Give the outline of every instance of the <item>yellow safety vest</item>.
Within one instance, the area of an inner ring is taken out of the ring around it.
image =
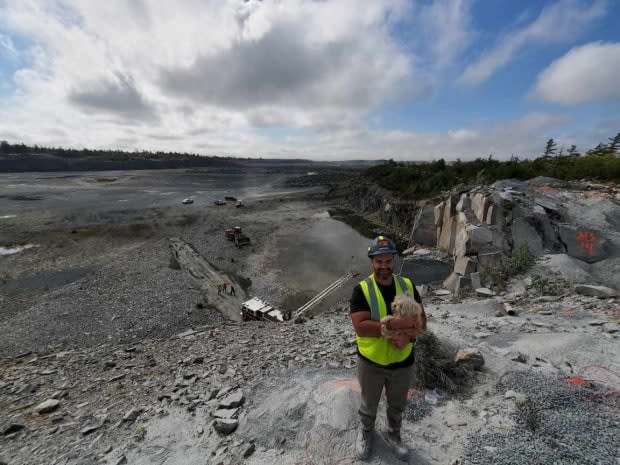
[[[360,353],[369,360],[380,365],[385,366],[406,360],[411,354],[413,348],[413,344],[409,343],[401,349],[397,349],[392,343],[383,337],[364,337],[356,335],[357,346]],[[370,308],[372,320],[378,321],[388,315],[386,304],[374,278],[374,273],[367,278],[359,283]],[[393,274],[396,290],[396,296],[408,291],[413,297],[414,293],[412,280]]]

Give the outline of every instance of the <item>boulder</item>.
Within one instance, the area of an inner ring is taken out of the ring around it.
[[[596,297],[603,298],[612,298],[617,296],[618,294],[615,290],[605,286],[589,285],[582,284],[575,286],[575,292],[579,294]]]
[[[464,276],[469,274],[475,272],[477,268],[477,262],[474,258],[467,256],[457,256],[454,267],[454,271]]]
[[[596,230],[577,227],[565,224],[559,225],[559,234],[562,241],[566,246],[567,254],[571,256],[590,263],[594,263],[603,260],[608,257],[608,252],[607,248],[608,242],[606,238],[603,234]]]
[[[450,210],[447,206],[444,211],[444,216],[442,224],[441,232],[437,246],[441,250],[450,253],[454,250],[454,246],[456,233],[456,220],[452,217],[445,214]]]
[[[480,370],[484,365],[484,358],[479,349],[475,348],[465,348],[458,351],[455,357],[455,362],[461,364],[465,363],[475,370]]]
[[[219,406],[221,408],[228,409],[237,407],[243,404],[244,400],[245,400],[243,394],[241,390],[237,390],[229,395],[225,398],[220,401]]]
[[[591,269],[595,279],[593,280],[581,280],[581,282],[596,282],[618,290],[620,290],[620,255],[618,256],[614,256],[591,265]]]
[[[532,274],[545,274],[550,272],[558,274],[561,278],[572,283],[580,283],[596,281],[592,277],[591,265],[581,260],[571,257],[566,254],[549,254],[545,256],[546,260],[544,264],[536,265]]]
[[[564,221],[566,214],[566,209],[559,203],[555,201],[548,197],[537,197],[535,200],[536,204],[543,208],[548,215],[552,215],[557,221]]]
[[[237,429],[238,425],[238,420],[234,419],[216,419],[213,423],[215,430],[219,433],[223,435],[229,435]]]
[[[470,278],[467,276],[460,276],[460,274],[456,284],[455,291],[456,292],[457,292],[461,289],[468,289],[472,287]]]
[[[527,355],[523,354],[522,352],[516,351],[512,351],[507,354],[507,357],[512,361],[514,361],[520,363],[526,363],[528,359]]]
[[[5,436],[12,434],[25,428],[23,417],[20,414],[9,419],[9,421],[3,424],[0,428],[0,434]]]
[[[483,288],[485,287],[481,288],[476,288],[475,291],[478,295],[486,297],[491,297],[494,295],[495,295],[493,291],[488,288]]]
[[[513,250],[516,250],[525,245],[533,255],[538,256],[543,255],[543,241],[534,224],[534,220],[530,217],[520,217],[513,220],[512,228]]]
[[[60,404],[59,400],[53,399],[49,399],[34,407],[34,410],[36,413],[43,414],[49,413],[57,409]]]
[[[492,231],[486,226],[477,226],[471,224],[460,230],[455,242],[455,255],[459,256],[464,255],[469,255],[493,248],[493,244],[494,236]]]
[[[217,418],[228,419],[235,419],[239,416],[240,408],[233,408],[231,409],[217,409],[212,415]]]
[[[449,290],[454,292],[457,289],[461,275],[453,271],[444,281],[442,285],[442,287]]]
[[[471,285],[473,289],[477,289],[482,287],[480,273],[478,272],[474,272],[476,273],[471,273],[470,276]]]

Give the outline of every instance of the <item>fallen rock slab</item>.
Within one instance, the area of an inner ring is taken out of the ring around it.
[[[476,288],[475,291],[477,295],[488,297],[491,297],[495,295],[493,291],[491,289],[487,288]]]
[[[579,294],[596,297],[603,298],[610,298],[615,297],[619,294],[615,290],[605,286],[589,285],[576,285],[575,288],[575,292]]]
[[[237,407],[243,404],[244,400],[245,400],[242,392],[239,390],[229,395],[220,401],[219,407],[223,409],[229,409]]]
[[[43,414],[49,413],[57,409],[61,402],[55,399],[48,399],[35,407],[34,410],[36,413]]]
[[[221,434],[225,435],[229,435],[237,429],[238,425],[238,421],[235,419],[218,419],[214,421],[213,425],[216,431]]]

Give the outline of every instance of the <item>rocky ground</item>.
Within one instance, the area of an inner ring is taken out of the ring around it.
[[[168,338],[145,340],[135,344],[103,344],[92,348],[22,356],[3,362],[0,401],[2,405],[1,458],[6,464],[175,463],[182,464],[237,463],[267,464],[271,463],[310,464],[353,463],[352,446],[356,423],[357,387],[355,381],[356,347],[345,307],[296,325],[259,322],[207,324]],[[514,280],[509,292],[496,298],[456,302],[426,296],[430,328],[449,348],[476,347],[486,360],[466,394],[454,395],[418,387],[412,390],[403,437],[414,447],[412,463],[519,464],[529,457],[532,463],[616,463],[619,452],[616,437],[619,428],[620,388],[618,300],[574,295],[557,279],[560,296],[541,295],[524,276]],[[380,442],[377,456],[371,463],[397,463]]]
[[[224,207],[207,209],[191,205],[186,208],[173,207],[149,210],[129,210],[100,213],[94,221],[87,212],[75,212],[63,219],[42,214],[22,215],[17,219],[3,221],[3,243],[31,243],[37,246],[20,253],[1,257],[2,265],[0,280],[0,330],[5,336],[0,341],[0,356],[13,357],[28,351],[56,350],[110,342],[130,342],[150,337],[168,336],[197,325],[224,322],[222,316],[205,302],[198,285],[181,270],[170,266],[169,237],[178,237],[193,245],[200,254],[217,268],[237,280],[246,289],[251,285],[253,294],[277,303],[296,292],[272,263],[278,256],[270,251],[276,239],[290,236],[313,222],[313,215],[325,211],[325,202],[306,194],[289,194],[285,203],[268,197],[246,202],[247,208]],[[253,239],[250,246],[238,249],[224,238],[223,230],[234,224],[240,226]]]
[[[3,233],[40,246],[3,258],[0,383],[0,464],[237,464],[266,465],[274,463],[312,465],[356,463],[353,452],[359,397],[355,376],[355,345],[346,302],[323,305],[324,312],[302,323],[228,322],[206,304],[198,287],[184,271],[171,268],[167,237],[178,236],[190,243],[217,268],[236,277],[249,279],[254,293],[274,301],[296,290],[277,272],[275,248],[285,229],[293,236],[316,222],[315,214],[325,210],[325,201],[292,195],[282,202],[266,198],[249,203],[246,210],[157,209],[139,212],[112,212],[87,222],[84,216],[72,214],[60,220],[39,214],[26,222],[5,222]],[[446,295],[434,286],[422,286],[431,331],[440,339],[442,356],[452,361],[459,349],[470,348],[477,363],[464,362],[468,381],[452,393],[446,381],[424,386],[413,380],[402,438],[412,447],[411,464],[620,464],[617,436],[620,429],[620,301],[615,293],[577,285],[592,282],[589,268],[567,255],[542,255],[533,268],[511,280],[504,291],[486,298],[470,294]],[[250,249],[237,250],[220,234],[233,220],[256,239]],[[378,436],[371,464],[399,464]],[[431,363],[420,344],[416,372]],[[378,430],[385,424],[382,404]]]

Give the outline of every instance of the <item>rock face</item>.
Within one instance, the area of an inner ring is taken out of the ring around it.
[[[609,256],[609,246],[608,241],[603,233],[591,228],[576,227],[572,225],[560,225],[559,230],[559,234],[562,241],[566,247],[568,255],[579,259],[589,263],[594,263],[603,260]]]
[[[395,233],[408,238],[417,213],[421,211],[420,221],[414,235],[415,244],[435,247],[455,257],[454,271],[458,276],[451,276],[444,285],[454,292],[473,281],[476,289],[488,283],[478,281],[485,275],[471,277],[471,273],[482,272],[487,267],[492,267],[524,245],[536,256],[547,254],[565,254],[601,271],[599,278],[602,283],[615,287],[613,274],[605,271],[619,266],[614,261],[609,268],[603,264],[617,259],[620,254],[620,235],[617,228],[620,223],[620,207],[610,199],[604,186],[597,190],[583,182],[570,183],[547,178],[535,178],[525,182],[514,180],[501,180],[492,185],[463,188],[453,191],[441,198],[418,202],[395,200],[386,189],[365,185],[356,187],[350,199],[350,205],[366,212],[373,211]],[[459,276],[466,277],[465,281],[459,280]]]
[[[454,256],[454,273],[444,283],[444,287],[456,292],[463,286],[459,276],[464,276],[477,284],[473,288],[479,288],[479,276],[472,274],[493,266],[525,245],[535,257],[548,253],[563,253],[587,263],[596,263],[609,258],[615,248],[609,236],[617,236],[611,223],[609,231],[597,228],[596,225],[581,226],[578,207],[565,208],[552,194],[553,190],[548,183],[535,179],[528,182],[504,180],[487,187],[477,187],[452,193],[434,207],[434,222],[436,230],[436,247]],[[605,213],[607,217],[616,218],[609,210]],[[579,196],[573,199],[572,205],[578,204]],[[619,210],[616,204],[615,213]]]

